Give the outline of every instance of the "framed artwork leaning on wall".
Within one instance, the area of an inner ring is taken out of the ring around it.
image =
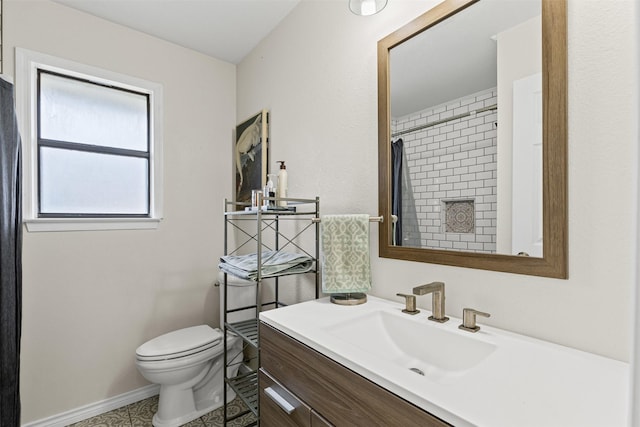
[[[265,109],[236,125],[234,149],[233,155],[235,166],[234,180],[235,202],[242,202],[251,203],[251,190],[260,190],[267,184],[268,162],[268,111]]]

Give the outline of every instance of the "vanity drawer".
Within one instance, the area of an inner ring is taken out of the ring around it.
[[[270,376],[263,369],[259,369],[260,408],[260,417],[261,425],[265,427],[311,427],[311,409]]]
[[[292,338],[261,322],[260,327],[261,365],[269,374],[329,422],[336,426],[406,426],[439,427],[450,425],[413,405]]]

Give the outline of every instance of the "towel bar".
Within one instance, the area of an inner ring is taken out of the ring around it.
[[[378,217],[371,216],[369,219],[370,222],[384,222],[384,217],[382,216],[376,216]],[[313,217],[315,218],[311,218],[311,220],[313,223],[317,223],[321,222],[321,218]]]

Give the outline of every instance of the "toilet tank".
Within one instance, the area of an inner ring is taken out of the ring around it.
[[[243,307],[256,305],[256,290],[257,282],[243,279],[227,274],[227,289],[228,293],[227,306],[227,310]],[[228,314],[227,318],[230,323],[234,323],[244,320],[255,319],[257,316],[255,309],[249,309]],[[220,292],[220,328],[222,329],[224,325],[224,299],[225,295],[224,276],[224,272],[219,272],[218,276],[218,280]]]

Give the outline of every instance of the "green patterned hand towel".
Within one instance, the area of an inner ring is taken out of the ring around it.
[[[355,214],[353,215],[322,215],[321,220],[321,232],[323,259],[322,264],[322,288],[324,293],[336,293],[365,292],[371,289],[369,230],[369,216],[365,214]]]

